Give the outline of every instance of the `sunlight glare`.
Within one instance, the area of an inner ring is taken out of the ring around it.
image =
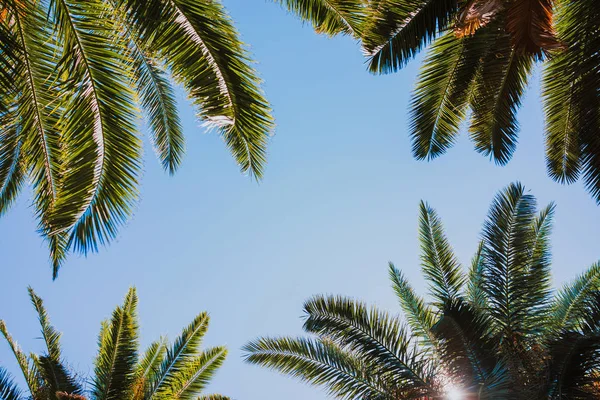
[[[464,400],[464,395],[462,391],[458,387],[451,385],[446,388],[446,399],[449,400]]]

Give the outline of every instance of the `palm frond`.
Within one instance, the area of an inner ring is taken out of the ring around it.
[[[30,392],[31,393],[37,393],[40,384],[38,383],[36,366],[30,362],[26,355],[8,332],[4,321],[0,320],[0,331],[9,345],[14,356],[18,364],[22,374]]]
[[[212,378],[217,370],[223,363],[227,354],[227,349],[224,347],[214,347],[204,351],[199,355],[188,361],[174,376],[170,386],[165,391],[161,391],[157,398],[164,399],[177,399],[188,400],[195,399],[206,386]]]
[[[308,22],[312,25],[316,32],[332,36],[339,34],[345,34],[350,35],[356,38],[360,38],[362,30],[362,25],[364,21],[366,12],[366,0],[274,0],[281,4],[289,11],[297,16],[304,21]]]
[[[556,37],[553,25],[553,0],[523,0],[516,2],[511,2],[507,11],[507,30],[511,36],[511,42],[516,51],[533,55],[539,58],[547,54],[551,51],[562,47]]]
[[[28,290],[31,301],[38,315],[39,322],[41,327],[41,331],[47,350],[49,358],[55,361],[60,361],[61,359],[60,334],[50,323],[49,317],[42,300],[30,286]]]
[[[7,111],[0,111],[0,123],[3,129],[0,132],[0,217],[6,212],[14,202],[20,192],[25,180],[26,171],[24,165],[22,149],[23,140],[23,136],[20,132],[16,112],[13,104],[6,104]],[[2,103],[8,98],[14,97],[7,93],[4,97]]]
[[[479,245],[476,253],[472,260],[469,272],[467,285],[466,296],[465,296],[471,306],[478,312],[484,311],[488,307],[484,284],[485,281],[484,276],[485,267],[484,262],[485,257],[483,253],[484,251],[484,244],[482,240]]]
[[[411,329],[412,333],[423,340],[423,344],[428,347],[435,347],[437,344],[437,340],[431,331],[436,319],[436,315],[429,305],[427,305],[423,299],[416,294],[408,281],[400,271],[396,269],[394,265],[390,262],[389,267],[389,274],[393,288],[398,298],[406,319]]]
[[[377,365],[378,373],[384,376],[389,376],[393,384],[399,385],[403,382],[407,382],[416,390],[420,390],[421,395],[434,392],[432,381],[431,368],[415,344],[411,340],[405,327],[395,318],[374,308],[367,309],[365,305],[343,297],[325,297],[317,296],[306,302],[304,307],[307,316],[304,325],[304,330],[330,339],[354,352],[364,355],[370,364]]]
[[[587,270],[572,282],[564,286],[556,295],[552,307],[552,322],[554,331],[556,332],[576,330],[589,312],[588,307],[597,292],[600,291],[600,262],[596,262]]]
[[[4,368],[0,367],[0,399],[5,400],[20,400],[24,398],[21,394],[20,390],[9,374]]]
[[[229,397],[218,394],[210,394],[208,395],[202,395],[198,397],[198,400],[231,400]]]
[[[135,382],[133,386],[133,400],[141,400],[144,398],[144,394],[149,388],[151,383],[155,378],[159,371],[160,366],[166,353],[166,340],[163,338],[154,342],[150,345],[137,365],[135,375]]]
[[[488,213],[488,218],[484,224],[483,233],[485,263],[484,278],[485,282],[484,287],[490,307],[490,311],[495,323],[502,332],[509,337],[515,334],[528,334],[532,328],[531,323],[535,304],[530,303],[530,284],[528,264],[533,240],[533,225],[535,220],[536,202],[533,196],[525,193],[524,187],[517,182],[508,186],[496,196]]]
[[[434,209],[424,202],[420,202],[419,234],[421,245],[421,254],[422,270],[429,283],[430,292],[436,301],[435,304],[442,310],[445,304],[458,298],[465,282],[465,277],[462,271],[461,266],[456,258],[444,232],[442,223]]]
[[[199,116],[208,126],[218,129],[242,170],[260,179],[266,160],[266,145],[272,125],[270,109],[259,88],[259,80],[250,65],[250,60],[226,11],[219,2],[198,2],[190,0],[174,0],[142,2],[138,0],[125,0],[128,12],[143,33],[149,48],[159,52],[176,79],[185,86],[199,109]],[[149,18],[147,13],[156,14],[157,18]]]
[[[118,229],[130,214],[132,205],[137,197],[137,178],[140,168],[139,162],[141,146],[135,127],[136,111],[128,77],[131,73],[128,61],[125,57],[127,44],[122,37],[111,34],[119,29],[114,19],[107,18],[111,13],[110,6],[101,0],[86,1],[84,8],[79,1],[67,0],[54,0],[50,14],[65,52],[59,64],[60,72],[68,73],[75,80],[66,83],[71,95],[65,97],[64,111],[59,122],[65,138],[64,162],[68,169],[64,171],[60,182],[63,192],[56,202],[52,220],[55,231],[69,233],[69,247],[84,254],[115,238]],[[54,278],[57,274],[61,263],[55,259]]]
[[[375,3],[375,7],[371,7],[365,26],[363,41],[366,53],[370,56],[369,63],[369,70],[374,73],[387,73],[394,72],[401,68],[435,37],[440,31],[444,31],[457,13],[459,8],[459,1],[455,0],[382,0]]]
[[[122,306],[115,309],[110,321],[103,330],[99,338],[99,351],[95,361],[95,372],[92,393],[96,400],[116,400],[126,398],[132,395],[132,389],[135,378],[135,373],[137,361],[138,337],[137,315],[136,311],[137,305],[137,297],[135,289],[131,288],[128,293]]]
[[[504,33],[499,33],[494,42],[490,43],[491,50],[482,60],[480,69],[475,82],[474,94],[470,104],[473,110],[470,128],[471,136],[477,151],[492,158],[497,164],[504,165],[510,160],[517,144],[518,126],[516,116],[532,64],[532,56],[517,51],[511,46],[509,36]]]
[[[377,377],[362,358],[328,340],[315,340],[304,338],[262,338],[249,343],[244,346],[245,360],[250,363],[267,367],[297,378],[316,386],[324,386],[330,395],[343,399],[351,399],[360,398],[376,400],[388,398],[385,388],[377,381]]]
[[[168,392],[170,388],[176,383],[177,375],[192,360],[196,357],[203,337],[207,330],[209,321],[209,316],[205,313],[201,313],[193,320],[191,324],[184,329],[171,348],[168,349],[159,369],[149,387],[144,398],[148,400],[159,398],[163,392]]]

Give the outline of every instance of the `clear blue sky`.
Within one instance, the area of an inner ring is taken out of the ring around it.
[[[65,355],[81,373],[91,373],[100,323],[121,300],[130,284],[139,290],[142,341],[144,345],[164,333],[173,338],[199,311],[208,310],[213,317],[206,343],[228,345],[231,354],[209,389],[242,400],[288,400],[325,399],[324,392],[264,369],[242,363],[240,348],[246,341],[260,335],[301,334],[302,301],[316,293],[329,293],[351,295],[391,311],[399,310],[387,278],[387,262],[392,259],[422,292],[417,235],[418,200],[427,199],[439,212],[458,256],[467,264],[476,249],[480,228],[494,193],[512,181],[521,180],[544,205],[553,199],[557,204],[553,249],[555,283],[562,284],[600,257],[600,211],[579,183],[565,188],[546,177],[543,153],[543,123],[537,78],[531,84],[519,117],[522,124],[519,147],[508,167],[497,167],[475,152],[465,134],[447,155],[430,163],[413,161],[407,131],[407,103],[419,63],[418,59],[396,75],[377,77],[368,75],[359,47],[349,38],[329,39],[318,35],[276,5],[264,0],[224,0],[246,42],[250,43],[278,124],[269,149],[269,165],[261,185],[241,175],[218,135],[204,133],[182,97],[181,109],[189,146],[182,170],[172,179],[162,172],[149,146],[146,151],[141,200],[132,219],[111,246],[87,257],[70,257],[56,282],[52,282],[46,248],[36,233],[29,191],[0,222],[0,249],[4,263],[0,283],[0,318],[5,319],[11,332],[27,351],[41,350],[36,319],[27,297],[26,287],[31,284],[46,301],[53,322],[63,333]],[[0,363],[15,371],[15,364],[3,342],[0,346]]]

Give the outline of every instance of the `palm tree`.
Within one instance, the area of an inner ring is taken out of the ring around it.
[[[60,335],[50,323],[49,318],[42,301],[30,287],[29,293],[40,320],[42,337],[47,347],[45,354],[26,355],[8,333],[4,322],[0,320],[0,331],[7,341],[18,363],[27,387],[26,391],[17,386],[5,368],[0,367],[0,400],[7,400],[84,400],[88,399],[121,400],[179,399],[216,400],[229,400],[225,395],[200,395],[226,357],[227,349],[220,346],[200,351],[199,347],[208,327],[209,318],[206,313],[199,314],[182,332],[172,345],[168,345],[164,337],[152,343],[143,354],[139,355],[138,324],[136,308],[138,299],[134,288],[130,289],[122,305],[114,310],[111,318],[103,323],[99,337],[99,350],[95,361],[94,374],[87,389],[81,376],[74,374],[65,362],[61,352]]]
[[[181,163],[184,150],[184,138],[178,114],[172,79],[186,90],[196,107],[198,117],[206,126],[219,132],[242,170],[257,178],[261,178],[266,158],[266,145],[272,126],[271,111],[259,88],[259,80],[231,19],[217,0],[0,0],[0,216],[13,203],[27,180],[31,182],[40,234],[49,242],[54,278],[68,250],[87,253],[114,239],[118,229],[129,217],[138,194],[138,182],[141,165],[141,142],[136,126],[139,105],[148,118],[152,142],[163,168],[173,174]]]
[[[582,178],[590,194],[600,205],[600,74],[598,69],[600,53],[600,5],[593,0],[278,0],[303,19],[311,22],[317,31],[331,35],[346,34],[362,41],[364,51],[369,58],[369,69],[372,73],[385,74],[399,70],[424,47],[432,43],[420,72],[410,103],[410,131],[413,155],[418,159],[432,159],[438,157],[454,144],[462,121],[469,117],[469,133],[477,151],[503,166],[510,160],[517,146],[519,126],[516,116],[535,61],[544,61],[543,96],[546,119],[546,157],[548,174],[559,183],[572,183]]]
[[[247,361],[280,371],[314,385],[323,386],[336,398],[349,399],[589,399],[600,397],[600,263],[595,264],[560,291],[552,292],[550,281],[550,237],[554,208],[552,204],[538,212],[535,199],[519,184],[512,184],[496,196],[483,227],[482,239],[468,273],[464,272],[445,235],[441,221],[429,205],[420,203],[420,233],[422,270],[429,286],[429,301],[418,295],[401,272],[390,263],[389,270],[392,284],[404,313],[404,323],[400,318],[346,297],[316,296],[306,302],[304,328],[313,338],[266,337],[245,345]]]

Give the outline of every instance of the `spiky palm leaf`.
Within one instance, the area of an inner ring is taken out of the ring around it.
[[[115,309],[111,318],[103,323],[99,338],[99,348],[95,363],[94,375],[90,378],[91,386],[89,391],[82,388],[80,381],[63,360],[59,343],[60,335],[50,324],[48,316],[41,299],[30,288],[30,294],[42,328],[42,335],[47,347],[47,353],[39,355],[33,354],[28,357],[23,353],[8,333],[4,322],[0,320],[0,331],[9,344],[28,385],[29,396],[25,397],[22,391],[16,387],[4,369],[0,366],[0,400],[20,400],[28,397],[37,400],[75,400],[128,399],[132,400],[173,399],[187,400],[201,398],[209,400],[228,399],[224,396],[216,394],[202,396],[201,394],[225,359],[227,352],[224,347],[215,347],[200,351],[200,342],[208,327],[208,315],[202,312],[183,333],[168,352],[164,338],[150,345],[142,357],[138,356],[139,351],[136,290],[131,288],[126,296],[123,304]]]
[[[507,400],[517,398],[562,398],[589,399],[597,397],[600,371],[600,269],[597,264],[552,298],[550,288],[550,235],[554,208],[552,204],[538,212],[535,200],[519,183],[508,186],[496,196],[484,225],[482,239],[467,277],[452,254],[435,211],[421,203],[421,246],[424,274],[432,289],[427,302],[416,294],[400,271],[390,264],[390,278],[412,333],[407,330],[397,318],[348,298],[316,296],[305,304],[306,317],[304,329],[316,338],[264,338],[253,341],[244,348],[247,362],[268,367],[315,385],[326,387],[331,395],[344,399],[398,399],[445,398],[448,387],[458,388],[464,398]]]
[[[0,108],[0,215],[13,203],[26,178],[30,177],[34,190],[34,201],[40,232],[49,243],[54,279],[69,250],[86,253],[112,241],[131,213],[138,196],[138,181],[141,168],[141,143],[136,124],[139,103],[148,117],[152,140],[163,167],[172,174],[182,162],[184,141],[169,73],[185,87],[198,109],[198,116],[205,124],[218,130],[243,171],[260,178],[265,164],[267,141],[272,125],[269,107],[259,88],[259,81],[246,51],[227,13],[218,2],[179,0],[53,0],[1,0],[0,5],[0,89],[2,93]]]

